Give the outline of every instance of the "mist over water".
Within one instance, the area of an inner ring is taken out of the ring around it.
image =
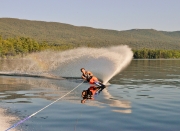
[[[31,54],[27,56],[24,58],[12,60],[11,61],[1,62],[4,64],[0,65],[0,70],[3,72],[20,73],[41,74],[41,75],[46,74],[50,74],[58,76],[75,77],[80,77],[81,75],[80,69],[85,68],[86,70],[90,70],[94,75],[101,79],[105,83],[106,83],[114,76],[127,66],[131,61],[133,57],[133,53],[129,47],[127,46],[112,46],[114,47],[102,48],[91,48],[83,47],[65,51],[59,52],[47,51],[36,53]]]

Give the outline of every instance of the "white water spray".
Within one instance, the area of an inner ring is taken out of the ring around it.
[[[104,83],[106,83],[114,76],[118,73],[124,68],[131,62],[133,56],[133,52],[131,50],[128,46],[112,46],[114,47],[102,48],[86,48],[88,47],[78,48],[61,52],[46,51],[42,52],[36,53],[31,54],[26,57],[19,60],[14,60],[14,62],[3,65],[4,68],[0,69],[2,71],[14,72],[19,73],[23,73],[44,74],[42,73],[48,74],[46,73],[51,74],[59,76],[76,77],[80,77],[81,75],[80,68],[84,68],[91,71],[94,75],[103,80]]]

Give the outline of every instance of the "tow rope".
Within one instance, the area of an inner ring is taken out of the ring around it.
[[[31,118],[32,116],[36,116],[35,115],[48,107],[61,99],[66,96],[77,88],[82,84],[83,84],[84,81],[78,85],[70,91],[64,95],[54,101],[41,109],[27,117],[22,120],[21,120],[13,125],[4,131],[9,131],[11,129],[16,127],[20,124]]]

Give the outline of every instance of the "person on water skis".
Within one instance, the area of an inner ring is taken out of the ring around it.
[[[81,77],[85,80],[89,82],[91,84],[95,84],[99,86],[100,86],[104,85],[99,81],[97,77],[93,76],[93,74],[89,71],[87,71],[83,68],[81,68],[80,71],[82,72],[82,76]]]

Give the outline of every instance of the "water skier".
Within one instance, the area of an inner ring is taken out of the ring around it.
[[[98,79],[97,77],[93,76],[92,72],[88,71],[87,71],[83,68],[81,68],[80,71],[82,72],[82,76],[81,77],[85,80],[89,82],[91,84],[95,84],[99,86],[103,86],[102,85],[104,86]]]

